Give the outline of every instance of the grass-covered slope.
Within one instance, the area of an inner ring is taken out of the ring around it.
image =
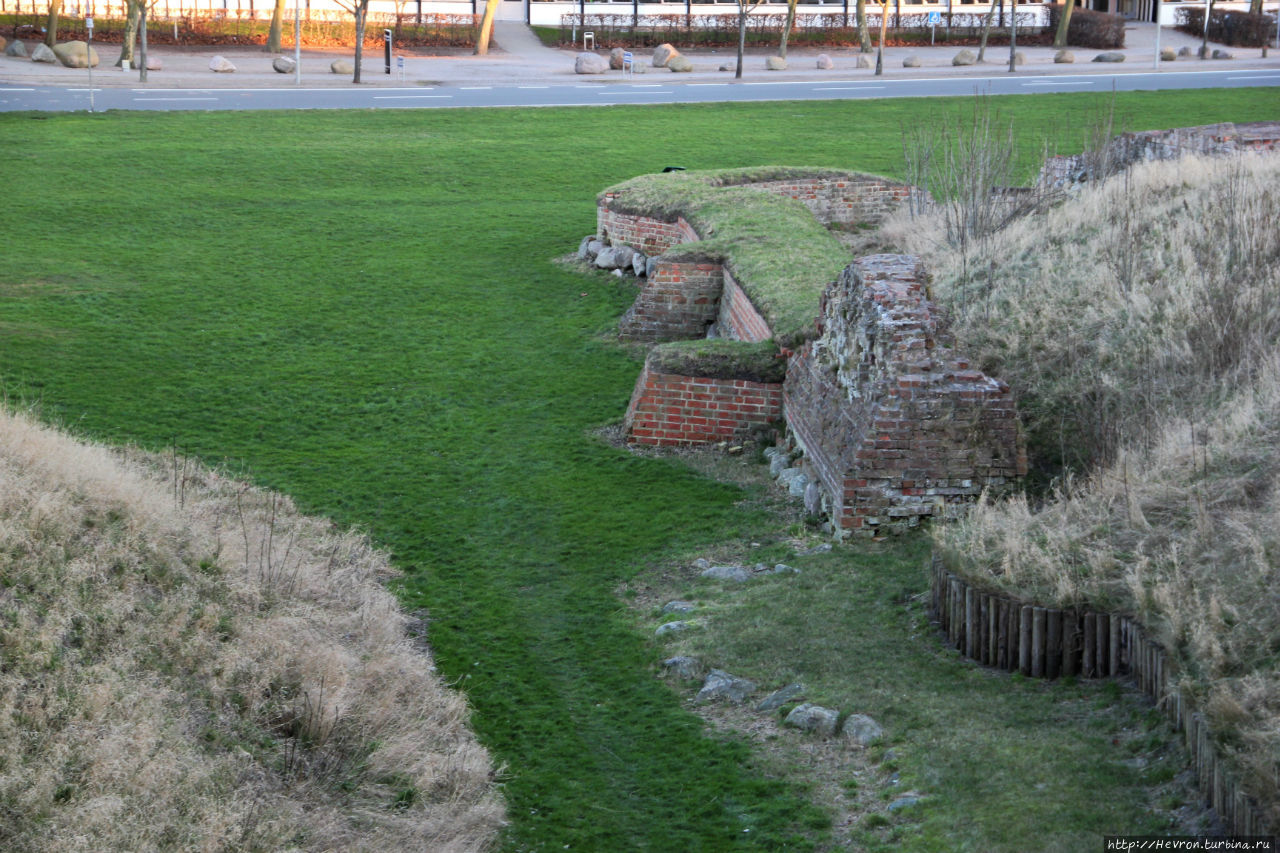
[[[298,514],[288,500],[177,459],[87,445],[7,411],[0,413],[0,847],[14,851],[188,849],[303,850],[476,850],[491,847],[504,816],[490,760],[467,727],[469,713],[462,695],[445,687],[425,649],[410,644],[405,616],[382,584],[396,572],[365,538]]]
[[[769,325],[780,346],[793,347],[812,334],[821,294],[849,262],[848,252],[801,202],[742,186],[750,183],[807,177],[840,177],[852,174],[832,169],[770,166],[761,168],[678,172],[639,176],[603,191],[614,196],[610,204],[619,211],[670,221],[682,215],[703,239],[697,243],[668,252],[668,257],[679,258],[683,250],[693,257],[716,257],[723,262]]]
[[[968,276],[959,257],[931,247],[928,222],[906,223],[903,238],[931,254],[936,292],[956,317],[956,332],[982,366],[1013,385],[1032,437],[1031,452],[1049,467],[1065,461],[1078,470],[1041,504],[1021,499],[981,506],[966,522],[937,532],[943,550],[967,575],[1048,604],[1091,604],[1138,615],[1179,659],[1184,688],[1196,697],[1224,746],[1249,773],[1249,788],[1279,818],[1280,722],[1280,613],[1274,592],[1280,580],[1280,454],[1280,233],[1280,155],[1223,160],[1187,160],[1138,166],[992,238],[988,251],[997,264],[970,258]]]

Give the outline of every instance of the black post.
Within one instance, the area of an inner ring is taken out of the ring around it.
[[[843,26],[847,29],[849,25],[849,4],[848,0],[843,0]]]
[[[393,33],[391,29],[384,29],[384,58],[385,74],[391,75],[391,61],[392,41]]]

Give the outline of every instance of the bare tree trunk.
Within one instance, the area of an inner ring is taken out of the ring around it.
[[[1263,0],[1251,0],[1249,11],[1250,14],[1257,14],[1259,15],[1263,13]]]
[[[1016,21],[1017,5],[1017,0],[1011,0],[1010,29],[1010,45],[1009,72],[1013,73],[1016,69],[1016,63],[1017,25]]]
[[[1205,16],[1203,31],[1202,45],[1200,49],[1200,59],[1207,59],[1209,55],[1208,40],[1208,33],[1209,25],[1213,8],[1213,0],[1208,0]]]
[[[354,65],[353,84],[359,84],[361,80],[361,70],[365,25],[369,0],[359,0],[356,7],[356,39]]]
[[[789,0],[787,14],[780,42],[778,56],[785,59],[788,41],[790,33],[794,25],[798,0]]]
[[[500,0],[486,0],[486,4],[474,55],[487,55],[494,21]]]
[[[134,61],[136,39],[143,0],[128,0],[128,12],[122,38],[121,52],[114,66],[121,67],[127,61],[131,63]]]
[[[866,0],[856,0],[856,20],[859,38],[860,53],[870,53],[872,49],[871,39],[866,19]]]
[[[739,36],[737,50],[737,61],[735,73],[735,79],[742,79],[743,64],[745,45],[745,36],[748,8],[744,0],[739,0]]]
[[[879,47],[877,53],[876,65],[874,75],[878,76],[882,75],[883,67],[883,56],[884,44],[886,36],[888,13],[888,0],[882,0],[881,8],[882,12],[881,17],[879,39]]]
[[[46,23],[46,30],[44,40],[44,44],[51,48],[57,43],[57,32],[59,15],[61,8],[61,0],[50,0],[48,8]]]
[[[980,45],[976,61],[979,63],[983,62],[984,56],[989,34],[993,23],[995,7],[995,3],[993,1],[990,6],[986,17],[984,23],[980,41]]]
[[[1066,47],[1070,20],[1075,4],[1075,0],[1066,0],[1054,39],[1053,46],[1060,48]]]
[[[271,22],[265,51],[272,54],[280,52],[281,47],[281,39],[282,23],[285,6],[285,0],[275,0]]]

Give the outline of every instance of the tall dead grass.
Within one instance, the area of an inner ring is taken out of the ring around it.
[[[380,582],[394,574],[388,560],[363,537],[297,513],[288,500],[175,459],[84,444],[19,414],[0,411],[0,848],[13,851],[132,850],[478,850],[490,847],[504,818],[490,757],[469,732],[466,701],[440,682],[428,655],[406,635],[407,618]]]
[[[1205,711],[1223,750],[1240,768],[1274,823],[1280,817],[1280,366],[1280,156],[1263,155],[1221,160],[1194,159],[1146,164],[1079,192],[1070,202],[1010,225],[991,239],[992,264],[963,266],[951,249],[930,237],[926,219],[895,221],[896,239],[924,255],[936,273],[935,296],[951,314],[957,337],[982,366],[1013,385],[1032,437],[1032,451],[1070,468],[1042,498],[980,503],[965,521],[935,530],[939,548],[977,582],[1048,604],[1094,606],[1136,614],[1177,658],[1182,686]]]

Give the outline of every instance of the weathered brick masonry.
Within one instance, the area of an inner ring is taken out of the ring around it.
[[[780,420],[782,407],[782,385],[737,379],[716,379],[655,372],[647,365],[638,380],[625,419],[625,429],[629,441],[660,446],[696,445],[734,439],[748,433],[754,426]]]
[[[597,234],[603,241],[612,245],[627,245],[648,255],[658,255],[675,245],[688,242],[694,242],[700,239],[691,226],[681,216],[670,222],[653,218],[617,211],[611,205],[616,195],[606,194],[597,206]]]
[[[852,175],[845,179],[812,178],[754,183],[750,187],[793,198],[805,204],[818,220],[826,224],[856,225],[880,220],[910,198],[917,191],[914,187],[871,175]]]
[[[640,292],[620,322],[620,335],[624,340],[655,341],[683,340],[706,337],[708,328],[714,324],[719,314],[725,278],[722,265],[713,260],[671,261],[659,258],[650,275],[642,281]]]
[[[733,278],[730,272],[726,270],[723,275],[723,289],[716,320],[711,329],[711,333],[716,337],[732,340],[755,342],[768,340],[773,334],[766,321],[759,313],[749,298]]]
[[[944,345],[926,293],[924,273],[917,258],[880,254],[856,260],[826,293],[819,323],[820,336],[791,358],[785,384],[784,418],[804,452],[805,463],[822,484],[825,506],[839,528],[862,534],[914,525],[922,515],[952,515],[957,505],[971,501],[986,487],[1004,485],[1025,474],[1026,462],[1010,388],[971,368]]]

